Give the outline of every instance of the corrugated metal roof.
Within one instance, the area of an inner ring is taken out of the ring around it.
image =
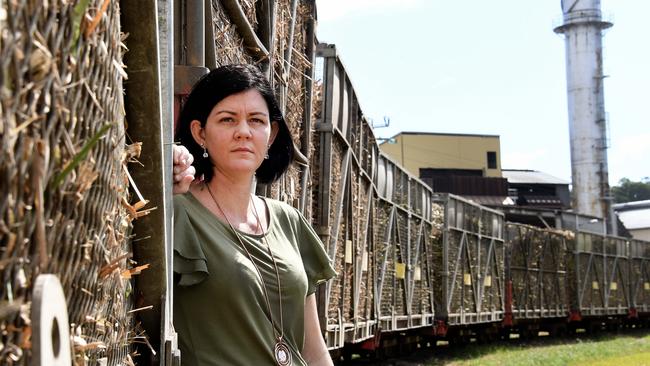
[[[514,200],[507,196],[491,196],[469,195],[463,195],[461,196],[473,202],[477,203],[481,205],[490,206],[494,207],[495,206],[511,206],[515,205]]]
[[[627,229],[630,230],[650,228],[650,208],[644,208],[646,209],[631,210],[621,211],[617,212],[619,218]]]
[[[614,204],[613,206],[614,210],[618,211],[631,210],[635,210],[643,208],[650,208],[650,200],[644,200],[640,201],[635,201],[623,203]]]
[[[551,206],[560,208],[562,206],[562,202],[559,197],[555,196],[530,195],[520,195],[520,197],[525,203],[525,205],[540,206]]]
[[[426,132],[410,131],[404,131],[396,134],[391,137],[384,140],[380,145],[388,141],[393,140],[399,136],[404,135],[432,136],[440,136],[461,137],[468,137],[491,138],[495,138],[500,139],[500,135],[476,134],[447,133]]]
[[[538,171],[529,170],[502,169],[502,176],[507,179],[509,183],[539,184],[553,184],[566,185],[570,184],[570,182],[550,175],[546,173]]]
[[[432,132],[412,131],[404,131],[394,136],[396,137],[401,134],[406,135],[423,135],[444,136],[448,136],[471,137],[478,137],[499,138],[501,135],[480,134],[476,134],[454,133],[444,133]]]

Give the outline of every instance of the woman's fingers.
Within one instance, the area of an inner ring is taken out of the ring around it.
[[[193,166],[189,166],[188,168],[177,174],[174,174],[174,183],[177,183],[187,178],[188,177],[192,177],[190,178],[194,179],[195,172],[195,168]]]
[[[187,148],[185,146],[181,145],[173,145],[173,160],[174,164],[180,164],[189,161],[190,165],[193,160],[193,158],[191,154]]]
[[[173,194],[180,194],[184,193],[188,191],[191,184],[194,180],[194,176],[195,172],[194,167],[190,166],[187,170],[179,174],[174,175]]]
[[[173,193],[175,194],[184,193],[188,191],[190,185],[194,179],[195,169],[192,165],[193,161],[193,157],[185,147],[181,145],[173,145]]]
[[[174,145],[176,144],[172,145],[173,153],[173,164],[175,165],[179,163],[180,161],[180,157],[183,152],[183,148],[185,148],[181,145]]]
[[[173,156],[173,168],[174,174],[178,174],[188,169],[192,165],[193,161],[193,157],[185,147],[181,145],[174,145]]]

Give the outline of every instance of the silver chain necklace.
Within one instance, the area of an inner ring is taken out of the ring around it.
[[[278,331],[274,320],[267,289],[266,283],[258,266],[238,233],[229,220],[225,212],[221,207],[212,192],[208,184],[204,183],[210,195],[236,237],[250,260],[253,264],[263,284],[263,292],[269,314],[269,318],[273,329],[273,333],[276,339],[273,352],[277,365],[282,366],[288,366],[292,365],[292,356],[287,343],[284,340],[283,316],[282,303],[282,293],[279,272],[275,258],[269,244],[266,240],[258,213],[251,195],[251,204],[253,207],[253,212],[256,218],[258,230],[262,233],[261,241],[265,244],[272,259],[278,284],[278,290],[280,317],[280,330]]]

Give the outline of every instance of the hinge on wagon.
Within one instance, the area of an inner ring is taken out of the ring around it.
[[[334,132],[334,126],[332,123],[320,122],[316,122],[314,126],[314,130],[318,132]]]
[[[181,353],[178,347],[177,342],[177,333],[174,333],[171,338],[166,340],[164,347],[165,353],[164,366],[181,366]]]

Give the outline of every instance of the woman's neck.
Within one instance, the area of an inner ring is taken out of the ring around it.
[[[202,182],[190,188],[191,193],[207,208],[222,220],[228,223],[238,230],[253,234],[260,234],[265,232],[268,227],[269,220],[266,211],[264,203],[261,199],[252,196],[253,180],[253,176],[239,178],[215,172],[210,182]]]
[[[205,183],[209,188],[216,202],[228,219],[240,222],[246,220],[251,210],[251,198],[253,179],[252,177],[236,178],[217,173],[212,178],[209,183]]]

